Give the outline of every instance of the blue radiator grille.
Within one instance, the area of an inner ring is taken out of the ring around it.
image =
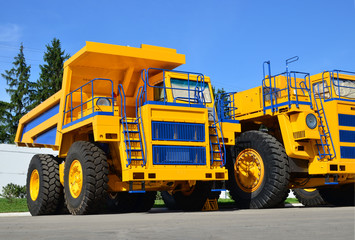
[[[340,126],[344,126],[355,127],[355,115],[340,114],[338,115],[339,119],[339,124]]]
[[[355,143],[355,131],[349,131],[343,130],[339,130],[340,142],[346,142]]]
[[[341,158],[355,159],[355,147],[349,147],[341,146],[340,148],[341,154]]]
[[[206,165],[206,151],[204,147],[196,147],[174,146],[153,146],[153,164],[158,165]]]
[[[205,128],[204,124],[185,123],[165,122],[152,122],[152,140],[173,141],[186,141],[201,142],[205,141]]]

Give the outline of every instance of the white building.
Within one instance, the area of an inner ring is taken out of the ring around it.
[[[27,172],[30,161],[35,154],[50,154],[57,155],[57,152],[50,149],[44,148],[35,148],[17,147],[16,145],[8,144],[0,144],[0,193],[2,193],[2,187],[7,185],[8,183],[12,183],[17,184],[22,186],[26,184],[26,180]]]

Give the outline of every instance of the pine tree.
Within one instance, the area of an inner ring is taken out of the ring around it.
[[[10,96],[10,103],[3,103],[1,107],[3,111],[7,114],[4,119],[1,119],[1,129],[2,137],[6,137],[9,139],[3,139],[4,142],[13,142],[16,134],[18,123],[21,117],[28,112],[31,107],[32,101],[32,95],[34,91],[34,83],[29,81],[30,75],[30,70],[31,66],[27,66],[23,50],[24,50],[23,44],[21,44],[19,54],[14,58],[15,60],[13,63],[14,67],[10,70],[6,70],[5,74],[1,74],[3,78],[5,78],[9,87],[6,91]]]
[[[9,124],[8,124],[11,120],[11,113],[9,112],[11,108],[9,103],[2,101],[0,101],[0,143],[10,142],[9,141]]]
[[[54,94],[61,89],[62,85],[63,69],[63,64],[70,56],[61,50],[61,44],[59,39],[54,38],[51,42],[51,45],[46,45],[47,50],[44,55],[43,60],[44,58],[45,64],[40,66],[41,71],[40,76],[36,84],[37,93],[35,97],[34,106],[39,104]]]

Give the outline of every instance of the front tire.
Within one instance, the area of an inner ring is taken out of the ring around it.
[[[238,139],[234,153],[228,153],[227,158],[227,166],[229,175],[228,186],[230,193],[238,208],[246,209],[251,208],[255,209],[264,208],[270,208],[279,206],[284,203],[288,195],[289,171],[289,167],[288,158],[282,145],[276,138],[266,133],[258,131],[249,131],[241,134]]]
[[[108,169],[108,165],[105,153],[93,143],[81,141],[73,143],[69,151],[65,162],[64,175],[64,190],[67,207],[70,213],[74,215],[81,215],[85,214],[96,213],[100,211],[104,205],[107,195]]]
[[[28,169],[27,178],[26,191],[27,189],[27,202],[28,208],[32,216],[43,215],[55,214],[59,213],[62,207],[64,201],[63,192],[63,188],[60,182],[59,177],[59,168],[58,159],[51,155],[43,154],[38,154],[33,156]]]

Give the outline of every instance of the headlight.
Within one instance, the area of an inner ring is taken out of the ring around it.
[[[310,113],[310,115],[309,113],[306,117],[306,123],[309,128],[312,129],[316,128],[317,124],[317,119],[315,115]]]
[[[111,106],[111,102],[106,98],[99,98],[96,103],[96,105],[101,106]]]

